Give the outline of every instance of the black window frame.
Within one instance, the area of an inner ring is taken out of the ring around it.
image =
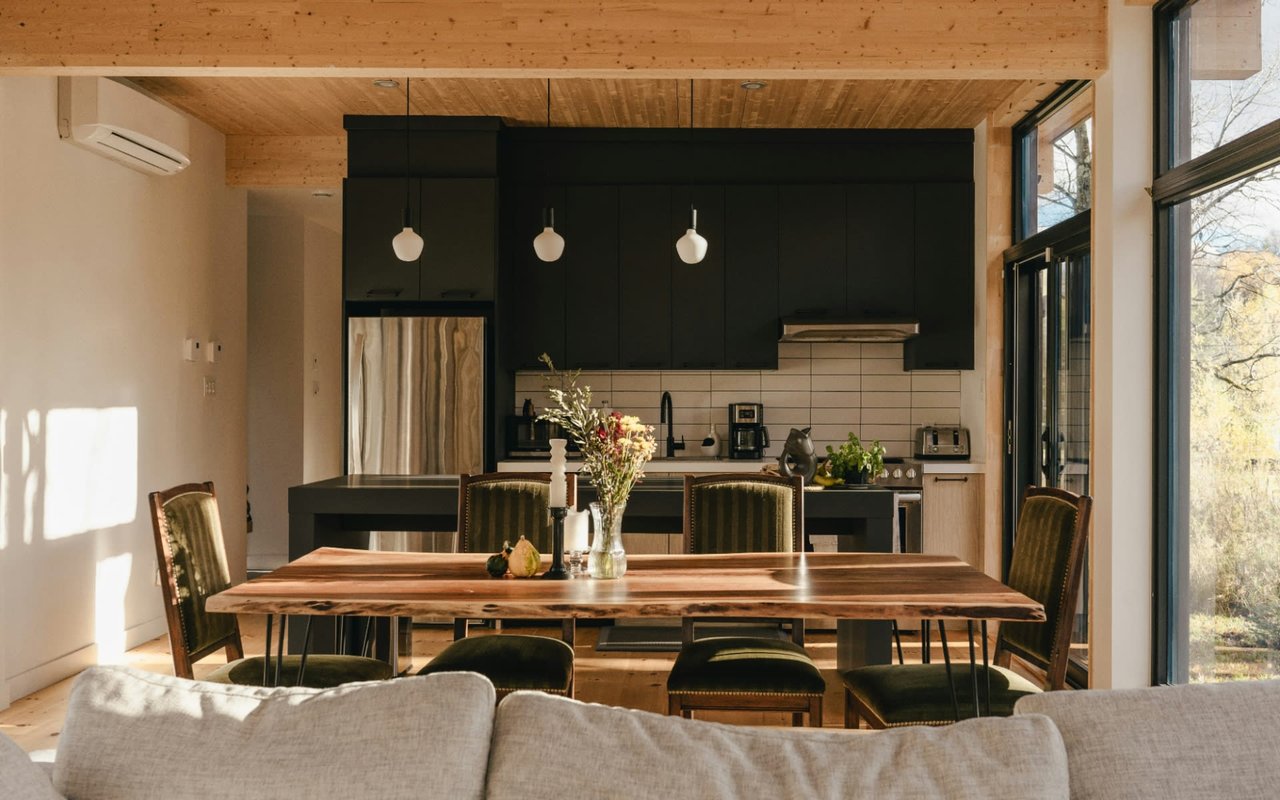
[[[1195,0],[1163,0],[1153,7],[1154,68],[1153,226],[1154,242],[1154,332],[1153,419],[1155,427],[1153,454],[1153,601],[1152,684],[1183,683],[1187,670],[1187,595],[1183,578],[1189,555],[1185,501],[1189,488],[1187,453],[1189,384],[1185,379],[1183,354],[1189,353],[1189,291],[1187,271],[1174,269],[1180,219],[1179,205],[1190,199],[1280,163],[1280,118],[1198,157],[1175,164],[1175,147],[1187,144],[1178,140],[1176,128],[1182,114],[1187,113],[1189,98],[1175,94],[1185,76],[1178,72],[1187,43],[1176,18]]]
[[[1033,192],[1027,192],[1025,182],[1029,169],[1034,169],[1034,165],[1029,163],[1030,151],[1026,144],[1028,135],[1059,110],[1092,85],[1090,80],[1065,81],[1029,113],[1015,124],[1012,130],[1013,153],[1012,166],[1013,190],[1013,240],[1016,245],[1028,239],[1051,231],[1056,225],[1039,232],[1027,230],[1027,222],[1030,217],[1031,206],[1037,201],[1038,195]],[[1089,210],[1081,213],[1092,213],[1092,197]],[[1069,219],[1057,224],[1066,223]]]

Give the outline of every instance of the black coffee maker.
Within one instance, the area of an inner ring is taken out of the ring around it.
[[[769,434],[763,423],[763,406],[759,403],[730,403],[729,408],[729,459],[763,459],[765,450],[769,445]]]

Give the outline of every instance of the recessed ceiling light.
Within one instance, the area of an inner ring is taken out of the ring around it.
[[[388,89],[397,89],[400,85],[398,81],[393,79],[378,79],[373,81],[373,85],[379,88]]]
[[[334,196],[333,191],[322,189],[312,191],[311,195],[316,198],[330,198]]]
[[[759,90],[764,88],[768,85],[763,81],[749,80],[741,83],[740,85],[744,90],[753,91]]]

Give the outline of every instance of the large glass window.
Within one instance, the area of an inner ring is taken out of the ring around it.
[[[1172,18],[1171,32],[1175,58],[1173,66],[1179,71],[1180,93],[1176,110],[1188,135],[1172,153],[1174,165],[1205,154],[1280,118],[1280,0],[1202,0],[1183,6]]]
[[[1181,255],[1189,269],[1189,405],[1188,426],[1189,455],[1188,642],[1188,678],[1193,681],[1280,677],[1280,169],[1274,168],[1242,178],[1188,202],[1174,212],[1187,218]]]
[[[1061,94],[1051,98],[1044,111],[1018,126],[1018,240],[1023,239],[1046,230],[1090,209],[1092,204],[1093,100],[1092,86],[1065,86]]]
[[[1158,454],[1157,551],[1164,567],[1157,573],[1157,682],[1178,682],[1280,677],[1280,166],[1280,43],[1280,0],[1203,0],[1159,4],[1157,88],[1159,165],[1152,193],[1158,208],[1156,282],[1163,300],[1157,306]]]

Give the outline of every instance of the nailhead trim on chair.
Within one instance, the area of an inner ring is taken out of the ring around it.
[[[755,692],[731,690],[711,691],[696,690],[690,691],[669,691],[668,696],[686,696],[711,695],[717,696],[729,694],[737,696],[786,697],[823,697],[825,693],[802,693],[780,692]]]

